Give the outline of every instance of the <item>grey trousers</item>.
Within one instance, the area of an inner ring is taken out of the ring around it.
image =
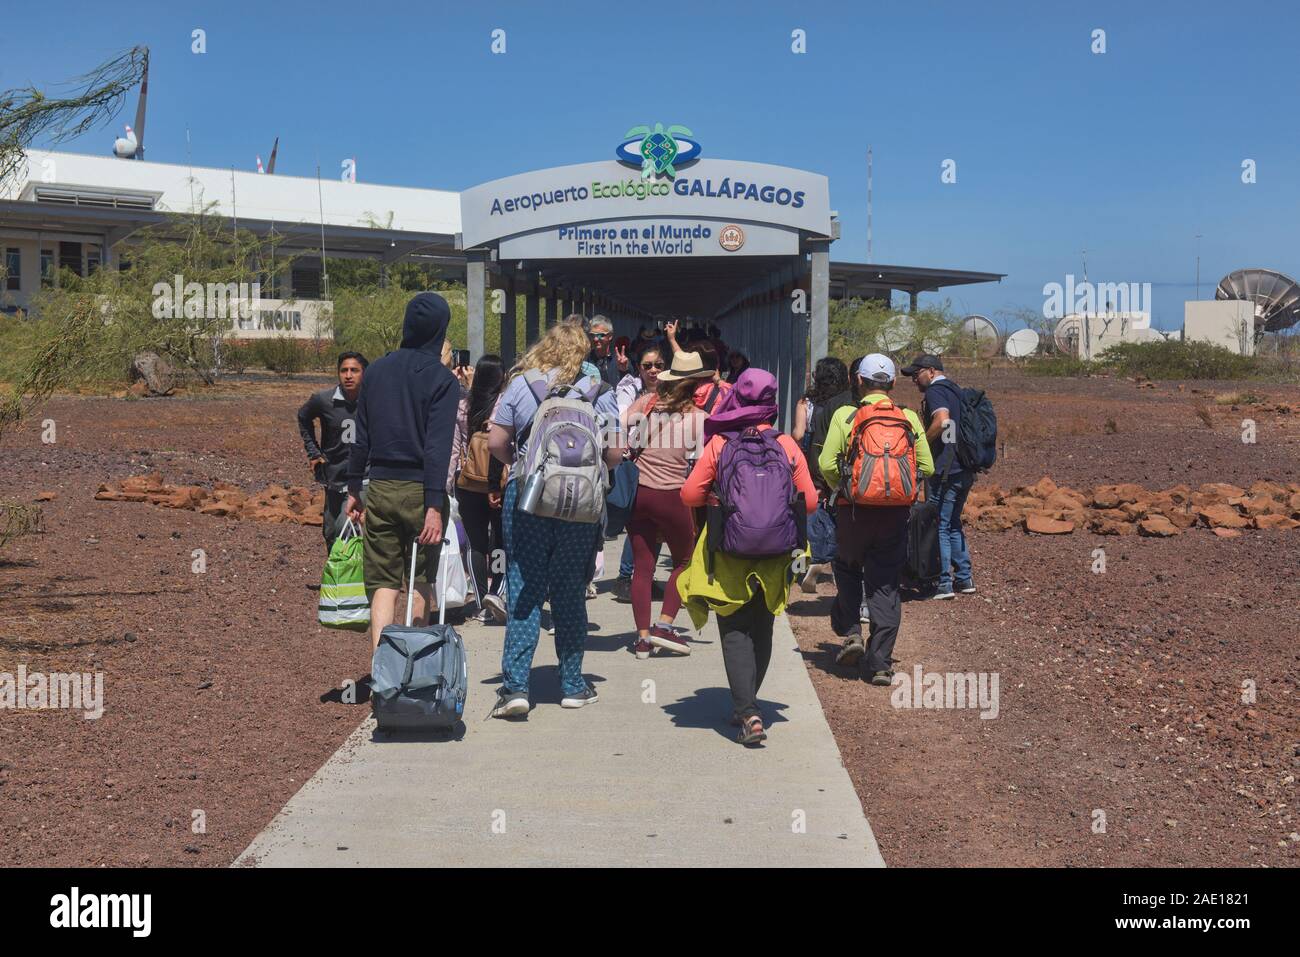
[[[761,715],[757,702],[757,696],[771,659],[774,617],[767,607],[763,591],[760,586],[751,600],[731,615],[717,617],[721,638],[723,657],[733,702],[733,710],[743,720],[753,715]]]

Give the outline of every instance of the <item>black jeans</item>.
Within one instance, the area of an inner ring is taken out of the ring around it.
[[[731,615],[717,617],[721,638],[723,658],[732,697],[734,711],[742,719],[761,714],[757,704],[757,695],[770,662],[774,617],[767,607],[763,590],[759,585],[754,597]]]
[[[322,517],[322,530],[327,551],[331,550],[334,542],[340,533],[345,522],[344,510],[346,506],[348,494],[346,489],[333,489],[327,487],[325,491],[325,500]]]
[[[901,622],[900,573],[906,559],[909,507],[872,507],[841,505],[837,514],[838,552],[833,564],[837,593],[831,612],[831,623],[836,634],[842,637],[861,636],[859,600],[865,594],[870,615],[869,638],[864,667],[870,673],[890,670],[891,657]]]
[[[502,509],[489,506],[487,494],[458,488],[456,495],[461,519],[470,544],[470,564],[476,590],[480,600],[492,591],[492,585],[504,576],[504,560],[497,567],[502,570],[500,575],[494,576],[490,573],[492,552],[502,547]]]

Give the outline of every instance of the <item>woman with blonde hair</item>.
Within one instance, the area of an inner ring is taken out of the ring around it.
[[[503,679],[492,717],[525,717],[530,710],[529,677],[538,639],[542,603],[550,600],[563,697],[561,707],[578,709],[597,700],[597,694],[581,674],[587,626],[586,593],[602,525],[532,514],[517,508],[526,475],[522,474],[535,415],[545,399],[556,395],[590,402],[604,443],[604,463],[612,468],[621,459],[618,410],[613,390],[583,368],[590,345],[582,324],[566,320],[550,328],[542,339],[528,350],[514,370],[492,416],[487,445],[492,454],[510,468],[502,505],[507,560],[508,616],[502,664]]]

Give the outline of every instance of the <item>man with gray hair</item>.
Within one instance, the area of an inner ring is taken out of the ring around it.
[[[630,364],[626,356],[618,356],[612,351],[613,335],[613,324],[607,317],[597,314],[588,322],[584,322],[592,348],[587,361],[595,367],[601,379],[613,388],[617,387],[622,377],[626,374]]]

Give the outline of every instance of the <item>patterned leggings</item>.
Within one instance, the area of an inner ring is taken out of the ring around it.
[[[539,637],[541,606],[550,599],[562,690],[565,695],[579,694],[587,687],[581,671],[588,623],[585,594],[600,525],[568,522],[517,511],[518,482],[509,481],[503,499],[504,536],[506,545],[509,611],[502,663],[505,691],[527,694],[532,662]]]

